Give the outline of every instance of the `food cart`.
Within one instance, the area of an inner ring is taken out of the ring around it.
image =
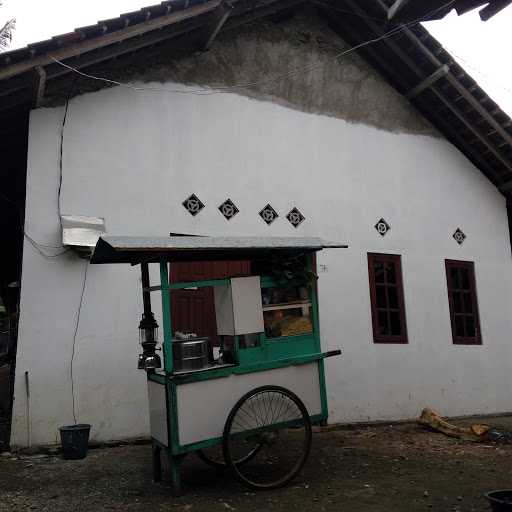
[[[147,373],[154,480],[159,481],[162,475],[161,451],[167,452],[173,493],[181,493],[181,463],[186,454],[194,452],[205,462],[219,468],[230,468],[243,483],[254,489],[270,489],[285,485],[301,470],[311,449],[311,424],[325,424],[328,412],[323,359],[342,353],[338,350],[326,352],[321,350],[315,264],[315,252],[328,248],[347,247],[315,238],[272,238],[174,236],[158,238],[104,236],[99,239],[90,263],[125,263],[141,266],[143,313],[139,326],[140,340],[143,350],[139,356],[138,367]],[[175,332],[171,315],[171,296],[174,290],[196,290],[202,287],[213,287],[215,315],[219,344],[214,348],[212,341],[193,332]],[[221,261],[248,260],[251,267],[250,275],[201,281],[170,283],[169,268],[174,262]],[[163,340],[163,365],[158,352],[158,326],[152,310],[151,292],[161,292]],[[159,264],[160,283],[151,285],[149,275],[149,264]]]

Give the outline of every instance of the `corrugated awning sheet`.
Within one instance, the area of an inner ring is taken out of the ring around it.
[[[211,237],[189,236],[153,237],[134,237],[106,236],[99,239],[91,259],[91,263],[133,263],[158,261],[163,257],[171,261],[199,261],[243,259],[274,253],[287,254],[319,251],[325,248],[344,248],[349,247],[344,244],[327,241],[314,237],[301,238],[297,237]]]

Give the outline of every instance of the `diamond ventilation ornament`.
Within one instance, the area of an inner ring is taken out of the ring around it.
[[[306,219],[298,209],[294,207],[287,215],[286,217],[291,224],[296,228]]]
[[[376,223],[375,228],[381,236],[385,236],[387,233],[391,228],[387,222],[382,218]]]
[[[182,203],[189,213],[193,216],[197,215],[205,206],[199,198],[194,194],[192,194]]]
[[[261,217],[266,223],[268,225],[275,221],[278,216],[277,212],[274,210],[270,204],[268,204],[258,213]]]
[[[221,204],[218,208],[219,210],[227,220],[229,220],[233,218],[239,211],[235,204],[229,198]]]
[[[466,237],[466,236],[459,227],[455,232],[454,231],[453,237],[460,246],[464,241]]]

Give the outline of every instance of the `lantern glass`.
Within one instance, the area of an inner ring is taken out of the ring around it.
[[[147,327],[139,328],[139,338],[140,344],[147,343],[147,342],[152,343],[157,343],[158,341],[158,327],[151,327]]]

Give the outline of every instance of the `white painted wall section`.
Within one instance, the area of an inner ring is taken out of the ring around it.
[[[511,256],[505,201],[489,181],[448,142],[430,137],[387,132],[334,118],[298,112],[285,107],[232,94],[196,95],[138,92],[115,87],[71,99],[64,135],[62,213],[105,217],[109,235],[168,235],[169,231],[213,235],[317,236],[349,243],[351,248],[320,253],[320,311],[323,349],[343,348],[344,356],[326,361],[330,421],[348,421],[411,418],[427,404],[448,415],[511,411]],[[75,351],[74,373],[78,421],[92,423],[92,439],[103,440],[149,435],[145,373],[136,370],[137,327],[141,312],[139,269],[126,266],[90,266]],[[30,372],[32,444],[56,443],[58,426],[73,422],[70,371],[73,336],[85,262],[71,253],[47,260],[25,243],[12,444],[27,445],[25,371]],[[39,109],[31,114],[28,162],[26,231],[39,242],[54,246],[60,242],[57,197],[59,181],[59,147],[63,108]],[[372,335],[366,252],[401,253],[409,340],[409,345],[374,345]],[[483,346],[456,346],[452,344],[443,259],[474,260],[483,340]],[[195,192],[207,207],[193,218],[180,203]],[[216,208],[229,196],[241,212],[228,222]],[[279,214],[278,220],[268,227],[257,214],[269,202]],[[307,217],[297,230],[284,217],[295,206]],[[392,227],[384,238],[373,227],[382,216]],[[468,235],[462,247],[451,236],[458,226]]]

